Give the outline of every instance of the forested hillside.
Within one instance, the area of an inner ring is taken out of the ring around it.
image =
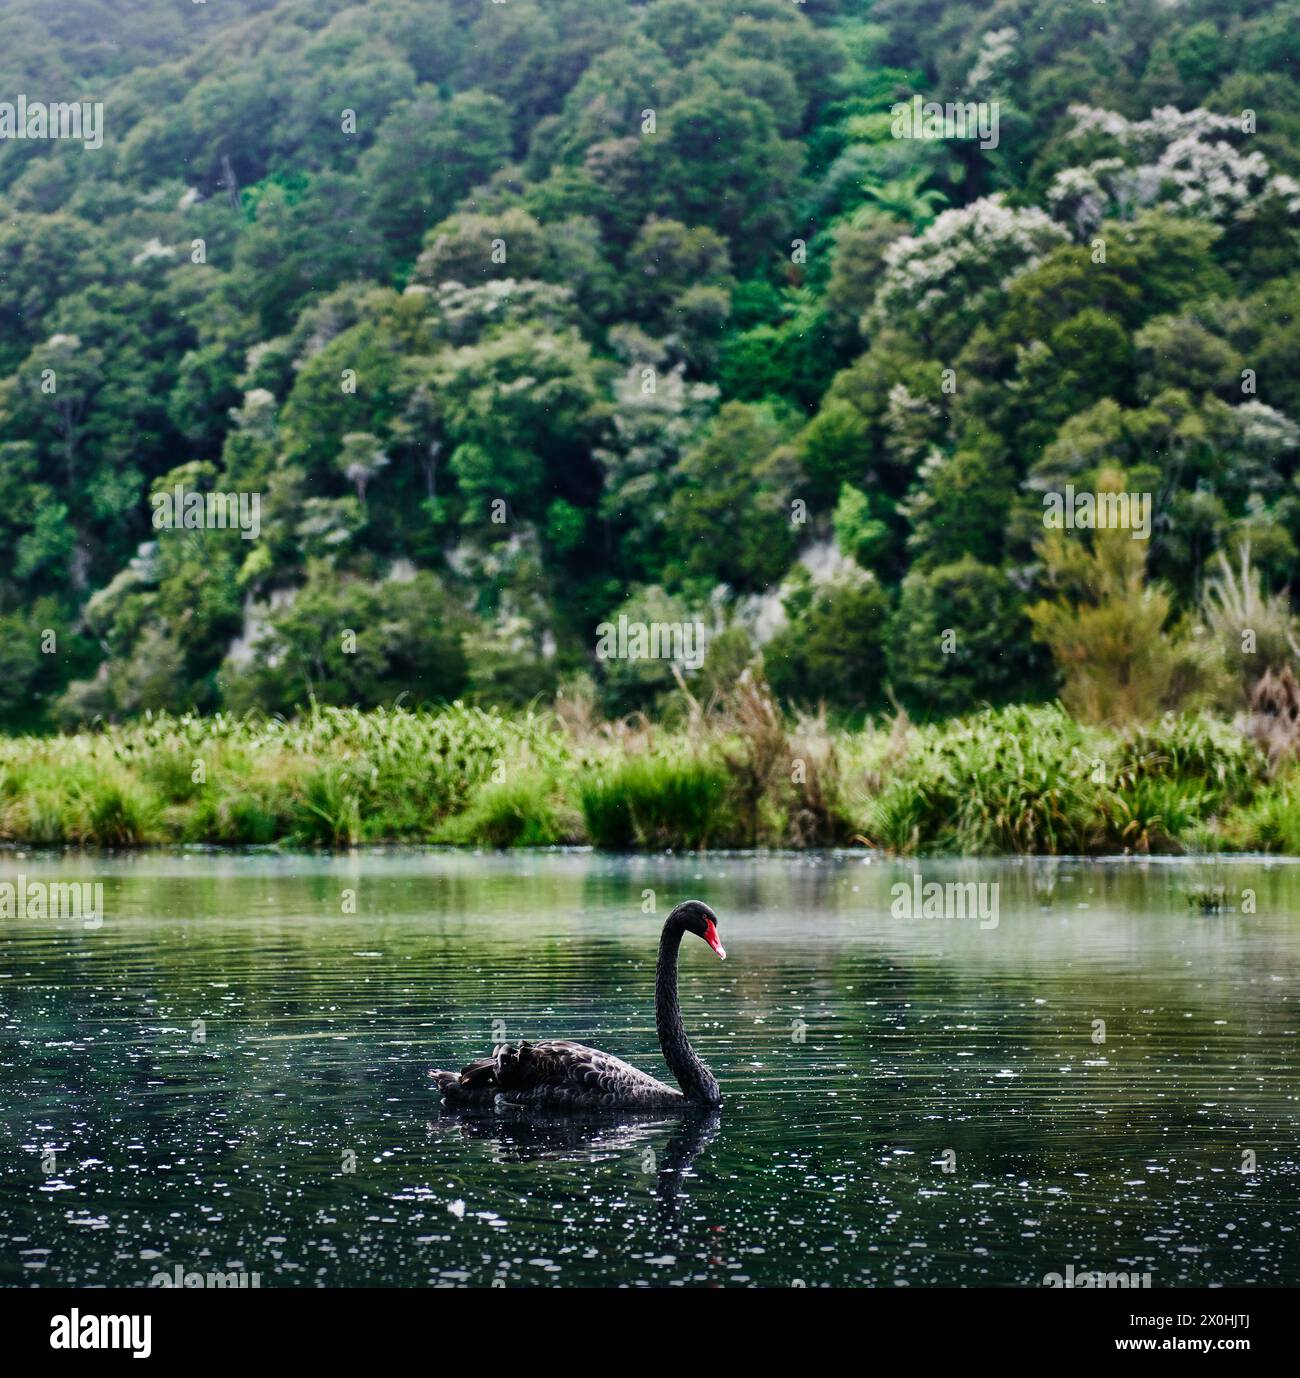
[[[1043,493],[1120,484],[1154,495],[1152,530],[1114,569],[1114,619],[1150,640],[1188,641],[1221,551],[1276,612],[1300,544],[1300,89],[1300,3],[1265,0],[1005,0],[988,6],[942,0],[394,0],[40,5],[23,0],[0,15],[0,100],[103,100],[104,144],[0,140],[0,721],[12,728],[122,718],[154,708],[288,711],[303,703],[522,702],[590,681],[610,712],[646,705],[673,683],[668,661],[599,661],[596,627],[607,620],[703,621],[712,633],[698,688],[725,683],[757,655],[778,695],[854,713],[899,701],[929,715],[1055,694],[1062,596],[1105,603],[1071,551],[1044,539]],[[998,103],[998,144],[894,137],[890,108],[912,98]],[[155,529],[150,498],[177,488],[260,494],[260,531]]]

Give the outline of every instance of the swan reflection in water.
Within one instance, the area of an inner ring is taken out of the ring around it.
[[[596,1159],[637,1156],[639,1170],[655,1177],[654,1191],[662,1223],[673,1223],[686,1198],[685,1183],[696,1160],[714,1140],[721,1124],[721,1107],[691,1107],[671,1115],[631,1112],[592,1114],[522,1112],[504,1104],[495,1111],[445,1111],[429,1126],[433,1133],[455,1130],[465,1139],[485,1142],[494,1163],[511,1164],[534,1162],[588,1163]],[[659,1149],[665,1131],[669,1137]]]

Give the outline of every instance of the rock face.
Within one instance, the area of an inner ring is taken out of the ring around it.
[[[1246,732],[1267,754],[1271,768],[1275,768],[1284,757],[1295,753],[1300,745],[1300,685],[1290,667],[1286,665],[1281,672],[1267,671],[1258,682],[1251,694]]]

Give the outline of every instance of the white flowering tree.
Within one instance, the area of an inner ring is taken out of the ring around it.
[[[1132,121],[1117,113],[1076,104],[1069,109],[1074,125],[1067,136],[1072,142],[1100,135],[1116,145],[1115,154],[1058,172],[1047,193],[1054,217],[1070,225],[1081,240],[1094,232],[1105,218],[1130,218],[1140,210],[1154,206],[1223,223],[1251,218],[1265,199],[1280,197],[1290,214],[1300,214],[1300,184],[1289,176],[1273,173],[1263,152],[1237,147],[1248,136],[1242,116],[1220,115],[1200,108],[1182,113],[1173,107],[1156,108],[1148,119]]]
[[[1067,240],[1066,232],[1039,208],[1009,208],[1000,194],[973,201],[969,206],[944,212],[919,236],[896,241],[885,250],[883,280],[863,327],[870,332],[888,324],[915,326],[927,335],[929,323],[942,319],[947,326],[968,319],[1004,291],[1008,281],[1036,264],[1052,247]]]

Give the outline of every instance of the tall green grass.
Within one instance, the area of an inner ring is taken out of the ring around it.
[[[568,745],[557,723],[539,715],[505,716],[458,704],[438,713],[320,708],[291,721],[262,717],[151,715],[133,724],[67,736],[0,739],[0,840],[47,845],[139,846],[154,842],[264,844],[279,841],[296,845],[332,847],[382,840],[432,841],[444,820],[464,808],[493,775],[532,767],[555,772],[568,760]]]
[[[1265,779],[1264,760],[1255,746],[1225,723],[1202,714],[1171,718],[1127,733],[1082,727],[1056,706],[1012,707],[914,732],[915,740],[899,771],[862,804],[863,834],[868,840],[897,853],[1069,853],[1216,850],[1231,836],[1223,814],[1254,799],[1258,808],[1276,787]],[[1283,838],[1281,825],[1271,831],[1261,826],[1254,836]]]
[[[1226,819],[1222,830],[1226,843],[1230,848],[1246,851],[1258,851],[1294,855],[1300,854],[1300,780],[1292,775],[1274,788],[1263,791],[1231,812]]]
[[[708,760],[641,755],[589,773],[579,784],[581,803],[588,836],[596,847],[619,850],[634,848],[659,849],[673,847],[695,849],[730,843],[733,817],[728,808],[728,775],[723,765]]]
[[[557,782],[538,771],[528,771],[513,779],[491,782],[480,789],[471,802],[462,812],[449,819],[437,834],[439,841],[462,845],[481,845],[496,848],[523,846],[550,846],[584,841],[580,823],[575,811],[556,799]]]
[[[134,847],[163,843],[343,847],[386,841],[508,847],[585,843],[616,850],[765,845],[874,845],[895,853],[1080,853],[1250,849],[1300,852],[1300,768],[1293,764],[1271,780],[1259,751],[1225,722],[1206,716],[1171,717],[1127,733],[1081,727],[1058,706],[1010,707],[921,728],[902,719],[852,732],[830,732],[820,720],[788,724],[774,711],[693,718],[678,730],[621,724],[569,725],[547,712],[508,716],[458,704],[439,712],[318,708],[294,720],[158,715],[124,726],[57,737],[0,739],[0,840],[24,845]]]
[[[1079,726],[1059,709],[1018,707],[981,713],[973,718],[917,733],[918,741],[896,778],[864,806],[865,836],[890,850],[977,853],[1062,853],[1091,851],[1100,829],[1099,790],[1094,778],[1104,745],[1098,736]]]

